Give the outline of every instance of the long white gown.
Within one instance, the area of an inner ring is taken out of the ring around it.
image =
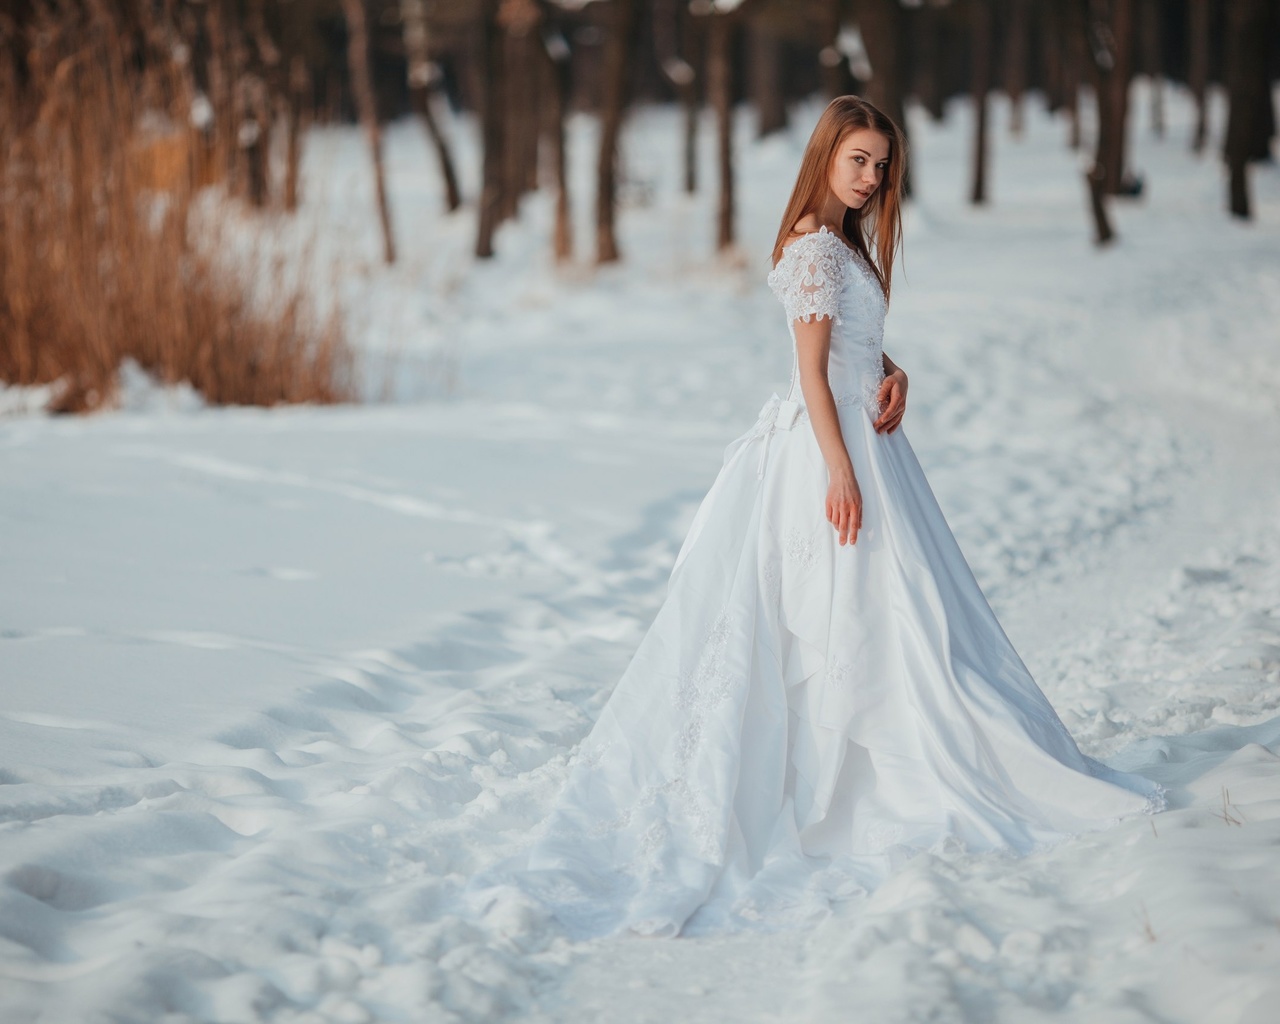
[[[823,511],[829,475],[802,403],[795,362],[789,393],[767,401],[755,426],[728,447],[722,469],[699,508],[673,569],[665,602],[590,733],[575,751],[567,784],[528,848],[469,881],[466,898],[481,908],[507,885],[544,904],[575,939],[620,932],[671,935],[797,924],[824,912],[831,901],[872,890],[906,857],[921,849],[1006,850],[1019,854],[1165,806],[1160,785],[1084,757],[1003,632],[962,556],[902,429],[888,435],[875,432],[886,304],[873,271],[838,236],[824,228],[791,242],[768,279],[788,319],[832,318],[829,379],[864,503],[863,527],[854,546],[841,547]]]

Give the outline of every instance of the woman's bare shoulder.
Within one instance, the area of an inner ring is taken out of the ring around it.
[[[808,213],[799,219],[792,227],[783,245],[784,251],[794,244],[802,239],[831,233],[814,213]]]

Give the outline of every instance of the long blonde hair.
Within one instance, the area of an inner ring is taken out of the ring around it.
[[[837,150],[848,135],[857,130],[873,130],[887,137],[890,143],[888,166],[881,185],[862,209],[847,208],[842,225],[843,234],[866,259],[878,277],[887,303],[889,297],[894,259],[902,238],[900,203],[906,167],[906,142],[904,134],[894,121],[869,102],[851,94],[832,99],[821,115],[805,149],[796,182],[785,210],[772,254],[772,261],[775,266],[782,255],[784,244],[799,220],[810,214],[818,215],[829,190],[829,174]]]

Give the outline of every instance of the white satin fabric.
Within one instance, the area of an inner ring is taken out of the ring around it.
[[[798,924],[824,913],[832,900],[868,891],[920,849],[1005,850],[1022,853],[1165,806],[1161,786],[1084,757],[1010,644],[956,544],[903,431],[879,435],[874,429],[885,306],[873,272],[837,236],[823,229],[791,243],[769,280],[791,320],[827,315],[833,322],[829,376],[864,503],[862,529],[854,546],[841,547],[824,513],[828,473],[803,407],[794,366],[790,392],[767,402],[755,426],[729,446],[720,474],[700,506],[671,576],[668,597],[596,723],[573,757],[568,782],[527,850],[473,877],[466,896],[480,910],[508,885],[544,903],[576,939],[624,931],[665,935]]]

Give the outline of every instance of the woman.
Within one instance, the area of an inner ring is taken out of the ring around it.
[[[572,763],[568,782],[530,850],[473,878],[469,891],[480,903],[511,884],[545,904],[578,938],[624,930],[653,936],[799,922],[825,910],[831,899],[871,890],[903,858],[921,849],[1005,850],[1020,853],[1165,806],[1161,786],[1084,757],[1006,638],[961,555],[901,428],[908,378],[882,351],[905,165],[904,138],[895,123],[860,98],[832,100],[813,131],[774,249],[769,284],[784,305],[795,350],[791,387],[767,402],[755,427],[733,443],[677,558],[664,605]]]

